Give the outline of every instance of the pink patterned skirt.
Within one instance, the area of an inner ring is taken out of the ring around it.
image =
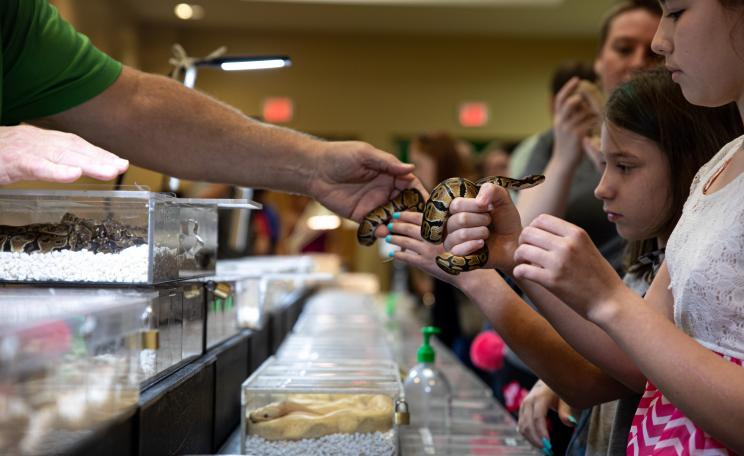
[[[633,420],[628,439],[627,456],[673,456],[701,455],[710,456],[729,456],[735,454],[697,426],[678,409],[651,383],[647,382],[646,387]],[[742,361],[738,359],[721,355],[725,359],[742,367]]]

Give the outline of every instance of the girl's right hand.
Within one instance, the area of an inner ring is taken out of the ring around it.
[[[489,258],[486,266],[498,269],[510,276],[515,265],[514,255],[522,228],[519,214],[510,197],[508,192],[505,188],[489,183],[482,186],[476,198],[455,198],[450,206],[450,216],[446,225],[447,234],[444,241],[444,249],[455,255],[467,255],[481,248],[487,242],[489,250]]]

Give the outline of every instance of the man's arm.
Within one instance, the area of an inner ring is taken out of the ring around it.
[[[181,178],[266,188],[304,194],[317,198],[325,205],[344,216],[359,220],[369,211],[386,201],[395,191],[415,184],[411,165],[402,164],[394,157],[362,142],[328,142],[294,131],[261,123],[218,101],[167,78],[148,74],[126,67],[117,81],[101,94],[74,108],[33,122],[37,125],[77,134],[88,141],[127,159],[137,165]]]

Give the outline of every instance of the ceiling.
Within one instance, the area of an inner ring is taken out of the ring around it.
[[[187,27],[226,27],[258,30],[378,33],[483,35],[533,37],[596,37],[602,16],[615,1],[611,0],[259,0],[184,0],[203,6],[205,17],[198,21],[183,21],[175,17],[173,8],[180,0],[117,0],[126,4],[137,19],[144,22],[177,24]]]

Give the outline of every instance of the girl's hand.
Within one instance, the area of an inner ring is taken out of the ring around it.
[[[518,431],[531,443],[541,449],[550,448],[550,438],[548,430],[547,414],[549,410],[557,411],[559,418],[566,426],[573,427],[576,423],[576,417],[579,411],[572,408],[559,398],[557,394],[541,380],[538,380],[520,405],[518,424]]]
[[[467,255],[479,249],[487,242],[489,249],[489,258],[487,266],[496,268],[507,274],[511,274],[514,264],[514,252],[518,244],[518,238],[522,228],[519,215],[506,189],[493,184],[483,184],[476,198],[455,198],[450,207],[450,216],[446,225],[447,235],[444,241],[444,249],[456,255]]]
[[[452,284],[456,283],[458,277],[446,273],[436,265],[435,258],[438,254],[445,252],[442,245],[431,244],[421,238],[420,232],[423,214],[415,212],[402,212],[398,213],[399,218],[394,219],[385,230],[378,229],[377,234],[385,238],[386,242],[400,247],[404,250],[394,252],[393,258],[423,271],[439,279]],[[387,228],[392,227],[392,232]]]
[[[591,320],[591,314],[599,311],[603,304],[612,302],[610,296],[626,288],[617,273],[601,255],[586,232],[582,229],[559,218],[544,214],[539,216],[528,226],[524,228],[519,238],[519,245],[513,258],[517,264],[514,269],[514,275],[517,279],[533,281],[546,288],[575,310],[580,315]]]
[[[542,381],[538,381],[523,400],[520,406],[519,412],[517,429],[531,444],[540,449],[547,447],[546,442],[549,442],[549,434],[547,426],[547,417],[548,411],[557,409],[559,401],[559,396],[554,392]]]

